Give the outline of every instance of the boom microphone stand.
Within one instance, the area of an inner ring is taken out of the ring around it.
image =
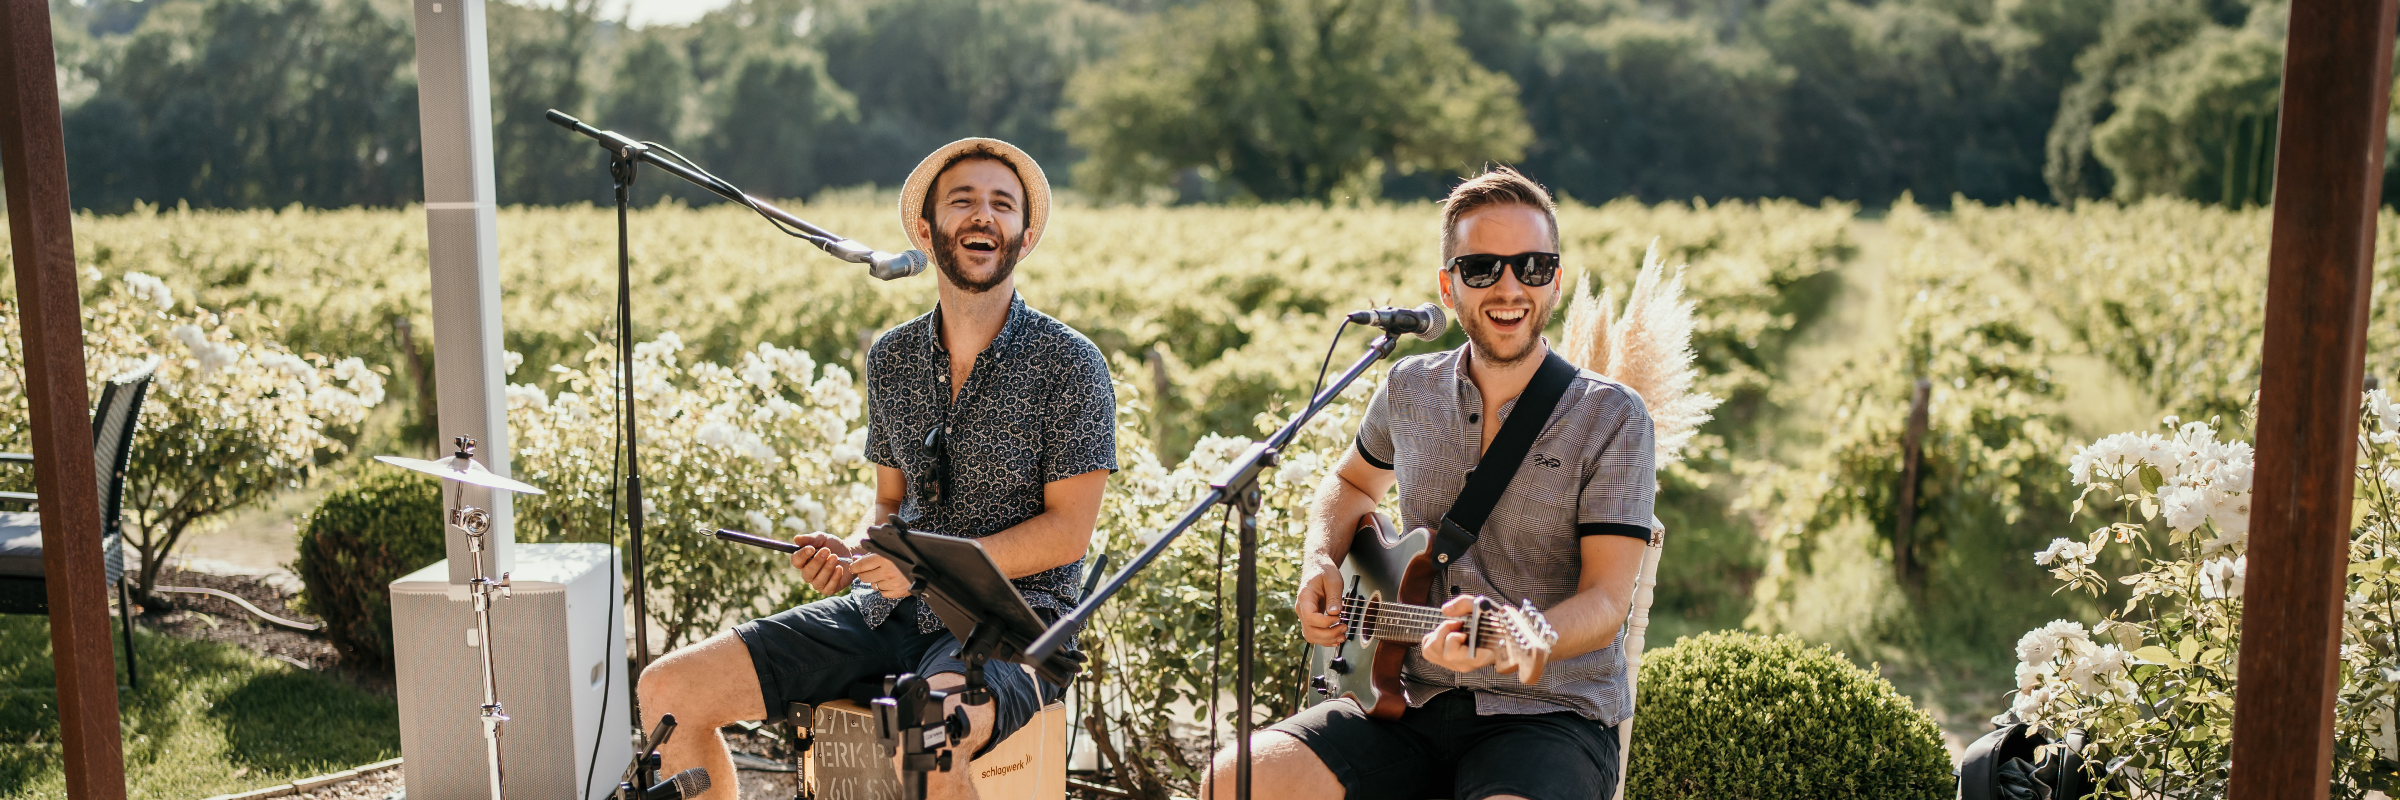
[[[1029,660],[1044,660],[1061,650],[1103,602],[1113,596],[1218,504],[1229,504],[1238,516],[1239,550],[1237,573],[1237,674],[1235,679],[1237,756],[1235,791],[1238,800],[1248,800],[1251,795],[1250,741],[1254,696],[1252,663],[1255,647],[1257,517],[1262,501],[1259,479],[1265,469],[1277,465],[1280,452],[1315,415],[1374,363],[1390,354],[1396,347],[1395,335],[1387,332],[1369,343],[1368,351],[1279,430],[1247,449],[1210,485],[1211,489],[1174,525],[1096,592],[1048,628],[1025,652]]]
[[[919,273],[927,263],[923,253],[913,250],[897,254],[875,251],[859,242],[832,233],[747,194],[666,147],[595,128],[553,108],[545,115],[550,121],[596,140],[609,154],[618,225],[617,360],[627,474],[624,485],[631,566],[637,667],[645,670],[651,659],[646,632],[647,609],[643,549],[644,506],[642,500],[634,384],[634,345],[631,318],[629,242],[627,224],[630,191],[640,163],[648,163],[756,211],[784,232],[806,241],[843,260],[870,265],[869,274],[886,281]],[[629,699],[637,728],[641,717],[638,695]]]

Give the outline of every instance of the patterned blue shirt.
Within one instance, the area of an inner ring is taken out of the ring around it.
[[[986,537],[1030,520],[1044,511],[1046,484],[1101,469],[1116,470],[1115,395],[1105,357],[1086,337],[1052,317],[1031,309],[1016,295],[1000,333],[978,357],[954,403],[951,397],[950,357],[942,343],[940,308],[896,327],[876,340],[867,357],[868,460],[903,472],[908,490],[899,514],[929,532],[972,538]],[[1080,561],[1012,580],[1030,607],[1064,612],[1077,603],[1084,564]],[[881,626],[900,601],[884,598],[862,582],[853,582],[869,624]],[[948,470],[921,447],[929,431],[944,425]],[[921,603],[916,624],[922,633],[942,630],[938,616]],[[936,473],[948,473],[940,503],[924,496]]]

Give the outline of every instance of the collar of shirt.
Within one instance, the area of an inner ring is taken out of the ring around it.
[[[1470,341],[1456,350],[1457,358],[1452,362],[1453,370],[1451,378],[1455,395],[1459,400],[1467,422],[1474,433],[1470,438],[1472,455],[1479,460],[1483,450],[1483,440],[1480,429],[1484,403],[1480,387],[1472,379],[1470,366],[1475,354],[1474,344]],[[1522,396],[1521,389],[1519,396],[1511,398],[1503,403],[1496,413],[1504,420]],[[1547,338],[1543,336],[1544,353],[1549,352]]]
[[[1021,295],[1013,292],[1002,328],[987,347],[977,357],[978,365],[989,359],[1007,356],[1019,338],[1017,334],[1027,327],[1023,320],[1032,313]],[[927,337],[927,353],[947,378],[949,352],[943,342],[942,328],[943,322],[942,308],[938,300],[931,314],[929,331],[931,335]]]

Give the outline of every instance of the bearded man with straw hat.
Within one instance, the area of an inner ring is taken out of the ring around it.
[[[1039,242],[1050,213],[1051,191],[1041,167],[1022,150],[999,140],[969,137],[937,149],[914,169],[901,191],[898,209],[905,232],[939,269],[936,308],[881,335],[867,355],[868,459],[876,465],[876,498],[868,523],[899,513],[915,529],[978,539],[1030,606],[1050,618],[1074,607],[1107,476],[1116,469],[1114,394],[1105,358],[1085,336],[1027,305],[1015,291],[1014,268]],[[823,532],[796,536],[792,565],[825,599],[747,623],[657,660],[639,679],[639,698],[649,715],[674,714],[685,731],[709,731],[739,721],[779,718],[792,702],[816,704],[848,697],[850,686],[905,672],[931,676],[936,690],[964,686],[957,644],[928,607],[909,594],[910,581],[887,559],[860,550],[860,534],[847,541]],[[995,664],[985,670],[995,703],[963,706],[972,726],[960,755],[982,755],[1064,692],[1013,665]],[[699,765],[718,777],[735,775],[726,746],[716,735],[678,735],[661,751],[666,774]],[[965,768],[930,775],[929,798],[974,797]],[[733,798],[735,781],[724,780],[704,797]]]

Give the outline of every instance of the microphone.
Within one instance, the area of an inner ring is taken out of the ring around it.
[[[1446,316],[1438,303],[1428,302],[1413,309],[1405,309],[1390,307],[1350,312],[1346,318],[1353,323],[1376,327],[1393,336],[1408,334],[1427,341],[1437,340],[1446,330],[1447,322]]]
[[[639,800],[678,800],[697,797],[711,788],[711,780],[705,768],[694,767],[675,774],[670,778],[639,792]]]
[[[624,158],[640,160],[698,185],[732,201],[749,207],[788,233],[816,245],[829,254],[849,262],[869,265],[870,276],[886,281],[920,274],[927,265],[927,256],[921,251],[911,250],[896,254],[878,251],[860,242],[833,234],[769,203],[749,195],[670,150],[663,156],[658,151],[666,148],[650,146],[615,132],[597,129],[570,115],[551,108],[544,116],[551,122],[596,140],[603,148]]]

